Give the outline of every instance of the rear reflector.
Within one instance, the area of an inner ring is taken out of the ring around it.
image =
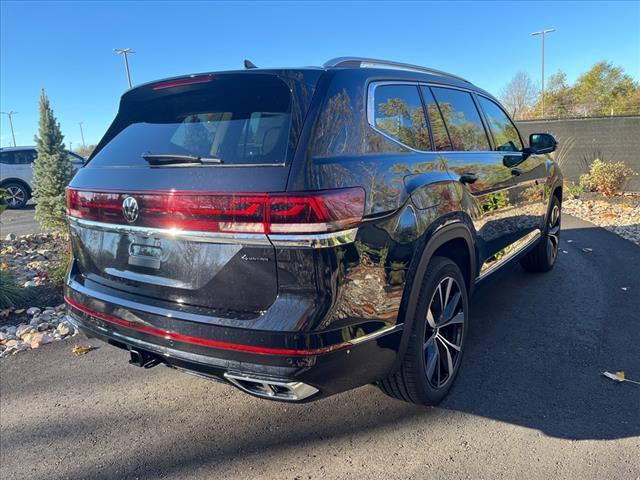
[[[191,336],[148,325],[127,320],[90,309],[65,296],[64,298],[67,304],[73,308],[85,314],[111,324],[120,326],[150,335],[160,337],[166,340],[172,340],[219,349],[240,351],[258,354],[292,356],[308,356],[322,354],[349,347],[353,345],[350,341],[346,341],[318,348],[310,349],[295,349],[267,347],[243,344],[239,344],[223,341]]]
[[[360,223],[364,212],[365,195],[363,188],[355,187],[345,189],[289,193],[202,193],[165,191],[161,192],[107,192],[87,191],[67,188],[67,212],[70,217],[107,223],[189,231],[239,233],[281,233],[296,234],[332,232],[355,227]],[[128,201],[128,216],[124,214],[123,201],[132,196],[136,202]]]
[[[191,76],[191,77],[173,80],[163,82],[152,85],[152,90],[159,90],[176,87],[194,84],[206,83],[212,81],[215,77],[212,75],[202,75],[198,76]]]

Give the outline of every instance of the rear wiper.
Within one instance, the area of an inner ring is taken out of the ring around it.
[[[166,154],[156,154],[146,153],[141,156],[150,164],[155,165],[189,164],[195,163],[204,164],[222,164],[223,160],[216,157],[203,157],[192,155]]]

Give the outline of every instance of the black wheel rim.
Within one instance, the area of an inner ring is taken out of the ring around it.
[[[427,380],[433,388],[442,388],[451,380],[460,360],[465,319],[464,304],[460,287],[455,279],[451,277],[446,277],[438,284],[430,301],[427,312],[424,348],[424,354]]]
[[[18,206],[24,203],[26,198],[26,194],[23,189],[17,186],[8,186],[6,190],[8,195],[7,202],[9,206]]]
[[[547,250],[548,260],[550,264],[553,264],[557,258],[559,247],[560,225],[561,215],[560,206],[555,204],[549,216],[547,239],[548,246]]]

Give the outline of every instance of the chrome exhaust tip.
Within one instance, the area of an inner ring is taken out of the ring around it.
[[[227,372],[223,375],[228,381],[237,387],[246,392],[259,397],[288,401],[300,401],[309,397],[320,391],[316,388],[301,382],[291,381],[276,381],[269,379],[253,377],[245,374],[235,374]]]

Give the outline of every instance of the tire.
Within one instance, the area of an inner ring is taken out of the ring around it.
[[[6,198],[7,208],[12,209],[18,209],[23,208],[26,204],[30,197],[29,191],[25,185],[21,183],[15,182],[9,182],[0,187],[6,190]]]
[[[398,370],[378,383],[379,388],[389,396],[412,403],[424,405],[436,405],[442,401],[452,386],[459,370],[469,323],[468,293],[462,272],[456,263],[445,257],[434,256],[428,266],[422,282],[414,319],[411,323],[411,330],[408,347]],[[444,310],[441,306],[443,297],[446,301]]]
[[[532,272],[546,272],[551,270],[555,264],[558,257],[561,221],[561,204],[557,197],[553,196],[542,237],[535,248],[524,256],[520,263],[525,270]]]

